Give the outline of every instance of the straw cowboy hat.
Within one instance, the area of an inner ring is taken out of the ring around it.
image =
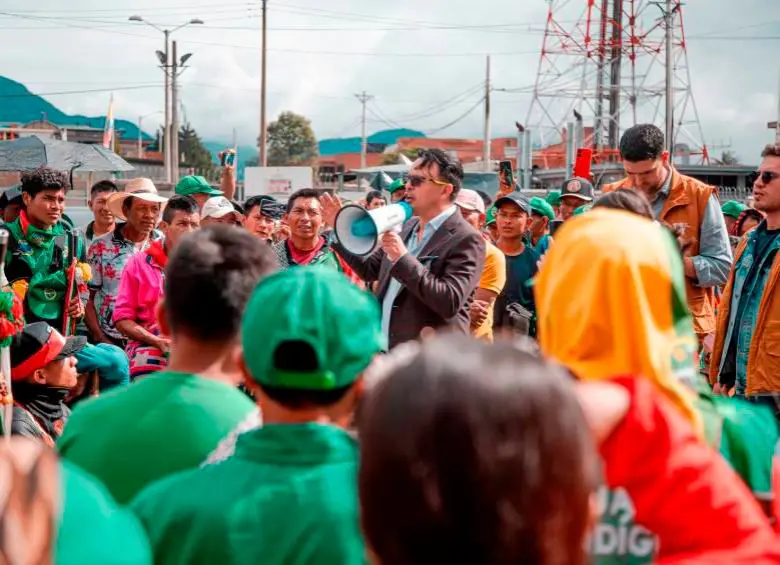
[[[126,184],[124,192],[118,192],[111,194],[107,200],[107,206],[110,212],[118,219],[123,221],[127,220],[122,211],[124,201],[129,197],[138,198],[145,201],[161,204],[161,213],[169,199],[159,195],[153,182],[147,178],[136,178],[131,180]]]

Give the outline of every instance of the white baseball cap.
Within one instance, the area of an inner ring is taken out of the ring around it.
[[[236,210],[231,202],[223,196],[217,196],[208,199],[203,206],[201,213],[201,219],[210,218],[222,218],[232,213],[239,217],[240,213]]]
[[[480,195],[476,191],[469,189],[461,189],[456,196],[455,204],[463,209],[473,211],[477,211],[482,215],[486,214],[484,201]]]

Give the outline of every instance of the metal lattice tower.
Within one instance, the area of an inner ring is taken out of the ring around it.
[[[666,17],[671,18],[672,48],[672,88],[674,100],[674,124],[673,147],[687,146],[691,155],[698,155],[701,162],[708,163],[709,157],[691,88],[681,0],[661,2],[648,0],[546,0],[549,6],[538,71],[526,123],[541,139],[542,144],[559,142],[575,111],[581,115],[588,132],[584,140],[586,146],[593,146],[596,162],[617,160],[617,149],[622,131],[636,123],[651,122],[664,129],[666,73]],[[578,12],[580,17],[573,23],[565,25],[561,18]]]

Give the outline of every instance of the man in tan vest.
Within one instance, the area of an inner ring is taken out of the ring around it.
[[[643,193],[649,200],[656,219],[669,225],[684,224],[687,243],[684,260],[688,306],[693,316],[695,329],[700,341],[715,331],[714,287],[725,284],[732,264],[732,253],[724,220],[713,188],[697,180],[679,173],[669,161],[669,155],[664,150],[664,136],[660,129],[650,124],[638,124],[625,131],[620,142],[620,151],[627,177],[619,182],[602,187],[605,193],[618,189],[635,189]]]

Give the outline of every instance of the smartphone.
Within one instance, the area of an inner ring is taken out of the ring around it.
[[[233,166],[235,161],[235,156],[236,154],[234,150],[230,149],[231,150],[226,150],[221,152],[220,156],[221,162],[221,167],[229,166]]]
[[[505,193],[514,191],[514,182],[512,166],[512,162],[508,160],[502,160],[499,164],[499,176],[500,192]]]

